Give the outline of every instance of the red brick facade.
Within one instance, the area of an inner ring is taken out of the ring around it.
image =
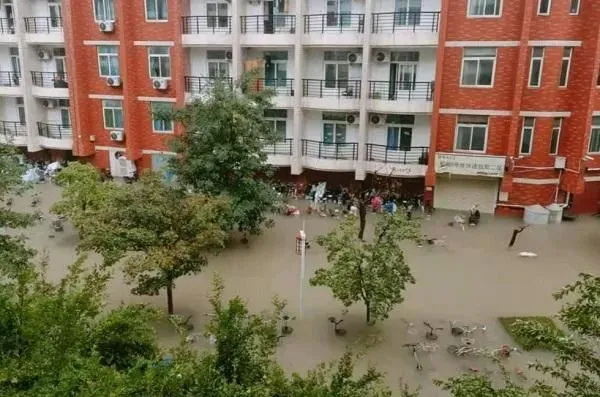
[[[564,202],[568,192],[573,194],[573,210],[580,212],[593,212],[598,210],[600,189],[588,169],[600,168],[600,157],[587,155],[593,111],[600,112],[600,90],[596,85],[600,60],[600,1],[582,1],[579,15],[569,15],[570,0],[553,0],[550,16],[537,15],[538,0],[520,0],[504,1],[501,16],[496,18],[467,18],[468,0],[449,0],[443,2],[434,111],[432,122],[431,146],[437,152],[454,152],[457,112],[471,113],[475,110],[489,111],[486,154],[507,156],[507,168],[501,184],[501,191],[508,194],[508,201],[499,203],[499,212],[537,203],[545,205],[555,201]],[[463,52],[465,47],[485,45],[480,41],[488,41],[497,51],[494,85],[490,88],[460,87]],[[562,171],[553,169],[555,156],[549,153],[553,121],[559,111],[570,115],[563,118],[558,154],[567,158],[567,168]],[[518,158],[523,118],[521,112],[536,112],[532,154]],[[533,46],[544,47],[542,82],[539,88],[528,87],[531,53]],[[565,46],[574,48],[567,88],[559,87],[563,50]],[[430,164],[426,181],[429,186],[435,186],[435,164]]]

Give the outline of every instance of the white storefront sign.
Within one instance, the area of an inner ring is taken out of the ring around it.
[[[480,156],[472,155],[452,154],[436,153],[436,173],[446,173],[462,175],[496,177],[501,177],[504,175],[505,163],[505,157],[495,156]]]

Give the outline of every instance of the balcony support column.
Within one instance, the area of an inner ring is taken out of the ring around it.
[[[368,113],[369,87],[371,48],[370,39],[372,28],[372,18],[373,0],[365,0],[365,8],[362,56],[361,84],[360,101],[359,127],[358,142],[358,158],[356,163],[355,180],[364,180],[366,176],[366,163],[365,159],[366,153],[366,145],[368,138],[368,129],[369,117]]]
[[[232,49],[232,76],[235,84],[240,78],[244,72],[243,68],[243,64],[241,44],[241,7],[242,1],[234,1],[230,3],[232,12],[231,21]]]
[[[296,4],[295,16],[296,20],[295,40],[294,51],[294,73],[295,73],[293,86],[294,90],[293,125],[293,138],[292,147],[291,170],[291,175],[299,175],[303,172],[302,165],[302,153],[301,153],[303,134],[303,112],[302,108],[303,86],[303,82],[301,74],[303,70],[304,56],[303,40],[304,28],[304,19],[303,15],[305,6],[305,0],[299,0]]]

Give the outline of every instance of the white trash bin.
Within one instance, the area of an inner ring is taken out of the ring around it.
[[[524,218],[524,223],[532,225],[546,225],[549,221],[550,211],[542,206],[538,204],[525,207]]]
[[[546,209],[550,211],[549,218],[549,223],[552,224],[558,224],[562,222],[563,210],[563,206],[556,203],[554,203],[547,206],[546,205]]]

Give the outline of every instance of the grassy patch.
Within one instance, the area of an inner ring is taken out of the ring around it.
[[[504,328],[511,336],[515,342],[527,351],[534,349],[547,349],[547,347],[537,341],[526,336],[517,335],[514,331],[513,325],[517,320],[538,322],[544,326],[563,334],[563,332],[559,329],[551,318],[542,316],[530,316],[528,317],[499,317],[500,322]]]

